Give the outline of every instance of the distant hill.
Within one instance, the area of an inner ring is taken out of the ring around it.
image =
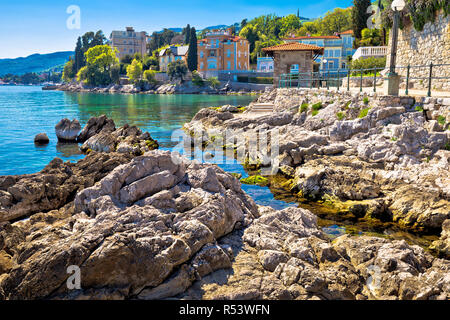
[[[60,71],[65,63],[69,60],[69,57],[74,55],[74,52],[70,51],[64,52],[59,52],[47,54],[34,54],[24,58],[8,59],[0,59],[0,76],[11,73],[17,75],[22,75],[29,72],[34,72],[38,73],[50,70],[56,70]]]

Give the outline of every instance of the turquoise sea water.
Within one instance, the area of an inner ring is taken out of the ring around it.
[[[160,143],[161,149],[172,149],[177,143],[171,141],[172,132],[182,127],[184,123],[189,122],[192,118],[201,108],[228,104],[235,105],[247,105],[256,98],[252,96],[173,95],[131,95],[109,94],[69,93],[54,91],[42,91],[41,87],[11,86],[0,86],[0,175],[11,175],[33,173],[42,170],[53,158],[58,157],[64,160],[76,161],[83,157],[76,144],[58,144],[54,127],[62,118],[78,119],[83,127],[90,117],[104,114],[113,119],[118,127],[128,123],[151,133],[152,137]],[[265,205],[271,205],[277,209],[296,204],[275,200],[269,189],[256,186],[243,185],[243,189],[253,197],[258,204]],[[35,146],[33,137],[40,132],[46,132],[50,139],[50,143],[46,146]],[[247,176],[242,166],[235,161],[230,164],[218,164],[227,171],[240,173]]]
[[[178,143],[171,140],[172,133],[188,122],[201,108],[228,104],[235,105],[247,105],[256,97],[252,96],[171,95],[131,95],[109,94],[69,93],[53,91],[42,91],[41,87],[11,86],[0,86],[0,175],[13,175],[40,172],[53,158],[58,157],[66,161],[77,161],[83,157],[77,144],[58,144],[54,127],[63,118],[78,119],[83,127],[90,117],[104,114],[113,119],[118,127],[128,123],[151,133],[152,137],[159,141],[161,149],[173,150]],[[402,231],[395,227],[374,227],[370,224],[336,220],[336,216],[326,215],[325,219],[319,219],[319,225],[333,238],[344,233],[373,235],[396,239],[405,239],[409,242],[427,247],[433,239],[425,239]],[[278,209],[299,205],[294,198],[274,196],[269,188],[242,184],[242,188],[260,205],[266,205]],[[248,176],[241,164],[232,159],[228,159],[227,164],[217,164],[228,172],[242,173],[243,177]],[[51,142],[46,146],[34,146],[34,136],[41,132],[46,132]],[[310,206],[301,203],[300,206],[310,210],[320,216],[323,208],[319,205]],[[216,155],[210,162],[220,160],[220,154]]]

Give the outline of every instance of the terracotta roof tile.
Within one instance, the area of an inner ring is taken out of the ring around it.
[[[346,31],[339,33],[341,34],[353,34],[353,30],[348,30]]]
[[[323,53],[324,48],[313,45],[306,44],[300,43],[294,42],[296,43],[288,43],[261,49],[266,52],[283,51],[317,51]]]
[[[332,35],[334,36],[306,36],[294,37],[288,38],[282,39],[286,41],[293,40],[312,39],[340,39],[340,37],[338,36]]]

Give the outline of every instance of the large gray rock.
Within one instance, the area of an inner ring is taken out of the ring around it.
[[[64,142],[75,142],[79,133],[81,130],[81,126],[79,122],[75,119],[71,121],[69,119],[65,118],[64,117],[55,127],[55,131],[59,141]]]
[[[83,143],[93,136],[101,132],[112,132],[116,129],[114,121],[110,119],[105,115],[101,115],[100,117],[93,117],[89,119],[86,125],[81,132],[77,138],[78,141]]]
[[[29,299],[48,298],[85,299],[89,298],[120,299],[133,297],[150,298],[162,298],[183,292],[193,280],[219,269],[231,267],[229,250],[225,247],[217,245],[217,240],[236,230],[246,226],[259,215],[257,207],[251,198],[242,191],[237,180],[216,166],[199,164],[166,152],[155,150],[116,168],[95,185],[85,189],[77,194],[73,203],[57,211],[34,215],[31,219],[15,224],[10,228],[0,228],[0,258],[7,253],[8,257],[0,261],[0,299]],[[73,291],[66,289],[67,269],[71,265],[80,266],[82,289]]]

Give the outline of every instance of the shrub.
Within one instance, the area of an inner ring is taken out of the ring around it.
[[[440,115],[439,115],[437,119],[438,123],[443,126],[444,126],[446,122],[446,118],[444,116]]]
[[[196,71],[193,71],[192,74],[192,83],[196,86],[200,87],[204,86],[204,81],[200,74]]]
[[[152,70],[145,70],[143,74],[143,76],[144,80],[148,81],[150,84],[155,85],[157,84],[157,81],[155,77],[156,71]]]
[[[366,117],[370,109],[371,108],[365,108],[361,110],[358,117],[361,118],[362,118]]]
[[[143,69],[142,62],[136,59],[134,59],[131,64],[127,66],[127,76],[129,77],[130,81],[131,82],[136,84],[138,81],[142,79]]]
[[[318,102],[318,103],[312,105],[312,109],[315,111],[317,111],[321,109],[322,109],[323,105],[322,106],[322,102]]]
[[[303,103],[300,107],[300,113],[302,113],[307,112],[307,111],[309,107],[310,106],[306,103]]]
[[[215,89],[216,89],[220,86],[220,82],[217,77],[211,77],[206,80],[209,86]]]
[[[423,112],[424,110],[422,106],[418,105],[416,106],[415,107],[415,111],[419,112]]]
[[[336,115],[336,116],[338,119],[338,120],[342,121],[344,118],[344,114],[342,112],[338,112]]]
[[[313,109],[312,114],[313,117],[317,115],[319,112],[318,110],[314,110]]]
[[[367,105],[369,102],[369,98],[368,97],[364,97],[363,99],[363,103]]]
[[[385,68],[386,64],[386,57],[377,58],[375,57],[369,57],[369,58],[353,60],[350,63],[349,67],[351,70],[366,69],[370,69],[364,71],[363,74],[367,74],[374,73],[372,69],[376,68],[381,69],[381,68]],[[351,73],[353,74],[351,75],[359,75],[361,71],[355,71]],[[381,70],[376,70],[379,71]]]

